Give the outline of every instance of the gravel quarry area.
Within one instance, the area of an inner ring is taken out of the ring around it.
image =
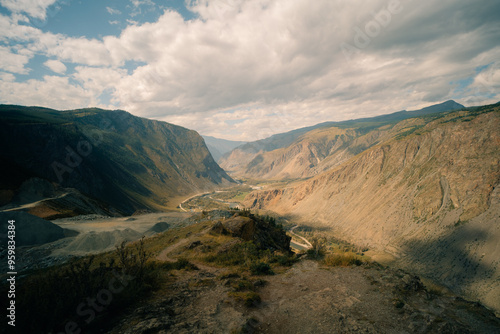
[[[98,215],[86,215],[54,220],[50,226],[56,225],[64,230],[66,237],[51,242],[43,243],[39,245],[19,247],[17,251],[18,268],[20,272],[32,269],[47,267],[64,262],[72,257],[98,253],[112,250],[123,241],[132,241],[161,232],[173,227],[182,226],[190,223],[187,219],[191,217],[191,213],[171,212],[164,213],[149,213],[124,217],[109,217]],[[1,258],[7,254],[2,251]],[[24,222],[18,221],[19,226]]]
[[[79,234],[71,241],[63,247],[54,251],[53,255],[57,256],[72,255],[85,255],[99,252],[112,250],[123,241],[131,241],[139,239],[143,236],[149,236],[163,231],[171,227],[177,225],[190,216],[189,214],[179,213],[151,213],[134,216],[114,218],[94,215],[84,216],[79,219],[72,218],[56,220],[52,222],[65,229],[77,231]]]

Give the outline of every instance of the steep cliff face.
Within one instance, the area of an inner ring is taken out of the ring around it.
[[[309,180],[301,182],[292,187],[251,193],[246,199],[246,205],[253,208],[265,208],[284,214],[291,214],[308,223],[328,226],[345,239],[354,243],[383,249],[401,257],[401,263],[439,280],[500,310],[500,246],[500,207],[499,203],[500,175],[500,105],[492,105],[414,121],[415,126],[379,143],[333,168]]]
[[[0,156],[4,170],[0,177],[0,184],[4,194],[9,191],[14,191],[25,181],[33,177],[37,177],[57,183],[63,187],[76,188],[85,194],[105,202],[127,214],[143,208],[160,209],[172,204],[168,203],[173,197],[210,189],[233,182],[231,178],[215,163],[200,135],[194,131],[163,122],[136,117],[124,111],[114,110],[88,109],[65,111],[4,105],[0,107],[0,137],[3,147]]]

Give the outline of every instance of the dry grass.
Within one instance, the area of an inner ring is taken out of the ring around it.
[[[330,266],[336,266],[345,267],[355,265],[361,265],[364,261],[362,257],[351,252],[346,252],[348,253],[338,253],[328,254],[325,256],[323,261],[325,265]]]
[[[229,295],[238,301],[243,302],[245,306],[250,307],[255,307],[259,305],[261,301],[261,298],[259,294],[255,292],[251,291],[247,291],[243,292],[230,292]]]

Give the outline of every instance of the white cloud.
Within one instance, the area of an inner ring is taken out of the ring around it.
[[[36,38],[43,33],[39,30],[30,26],[17,24],[20,22],[25,22],[26,17],[21,15],[12,15],[11,17],[0,14],[0,41],[6,43],[11,42],[11,44],[15,44],[21,42],[25,42]],[[21,47],[25,47],[24,43]]]
[[[154,3],[150,0],[131,0],[131,4],[132,3],[134,7],[139,7],[143,5],[147,5],[154,6]]]
[[[428,35],[426,30],[422,31],[423,36],[415,36],[415,31],[406,31],[407,39],[398,41],[407,20],[413,30],[413,23],[425,20],[426,12],[419,7],[402,2],[401,11],[393,15],[391,22],[376,38],[372,38],[369,47],[362,49],[350,59],[346,59],[339,46],[344,42],[352,43],[354,28],[363,27],[373,19],[371,13],[386,10],[388,2],[375,1],[368,4],[357,1],[347,4],[341,1],[284,1],[258,0],[250,1],[196,1],[191,8],[204,19],[186,22],[176,13],[166,12],[157,23],[128,27],[119,38],[113,38],[104,41],[116,61],[121,57],[143,61],[148,63],[118,85],[117,96],[126,108],[145,115],[156,117],[167,114],[179,114],[235,108],[249,104],[260,106],[287,105],[299,106],[305,104],[327,109],[331,112],[321,114],[330,119],[342,119],[346,116],[357,117],[352,113],[362,105],[366,106],[364,112],[379,113],[420,106],[442,101],[450,96],[452,88],[448,83],[474,74],[474,68],[485,62],[475,58],[481,52],[491,59],[500,55],[498,49],[487,50],[484,44],[491,43],[476,27],[463,31],[462,25],[446,28],[447,34],[457,30],[454,38],[437,34]],[[453,2],[437,6],[441,14],[453,12]],[[421,6],[432,13],[433,3],[427,2]],[[396,39],[387,47],[381,47],[390,39]],[[301,119],[300,111],[291,117]]]
[[[99,66],[114,65],[109,50],[105,47],[101,41],[95,39],[77,38],[69,38],[59,34],[55,34],[45,33],[35,40],[31,46],[31,47],[38,52],[42,52],[48,56],[55,57],[62,61],[93,66]]]
[[[122,69],[105,68],[82,66],[77,66],[73,75],[72,78],[79,82],[86,91],[90,93],[95,100],[95,104],[99,104],[98,97],[105,91],[114,91],[116,84],[122,80],[127,75],[127,71]]]
[[[53,76],[46,76],[41,80],[36,80],[32,79],[25,82],[16,82],[0,81],[0,103],[31,105],[41,105],[47,107],[65,110],[66,109],[78,108],[89,105],[92,99],[91,94],[80,87],[71,85],[67,77]]]
[[[10,73],[0,72],[0,81],[11,82],[15,81],[15,77],[14,75]]]
[[[27,74],[29,71],[25,66],[28,62],[30,58],[29,56],[12,52],[8,47],[0,46],[0,59],[3,59],[0,63],[0,70],[6,71],[19,74]]]
[[[109,7],[106,7],[106,11],[107,10],[109,14],[113,15],[117,15],[121,14],[121,11],[120,10]]]
[[[500,61],[495,61],[478,73],[474,78],[472,84],[468,88],[469,93],[465,101],[470,105],[477,105],[485,103],[495,103],[500,101]]]
[[[65,73],[67,69],[65,65],[61,62],[57,60],[48,60],[43,64],[48,68],[52,70],[52,71],[59,74],[63,74]]]
[[[108,21],[109,24],[112,25],[118,25],[120,22],[116,20],[112,21]]]
[[[0,0],[0,5],[8,9],[15,14],[20,13],[25,13],[31,17],[39,19],[44,20],[46,19],[47,9],[58,0]]]
[[[59,58],[58,60],[63,61],[95,66],[104,65],[120,65],[118,64],[113,64],[110,52],[101,41],[95,39],[77,38],[70,37],[60,34],[55,34],[48,32],[43,32],[39,29],[29,26],[19,24],[15,19],[0,15],[0,42],[11,44],[13,49],[16,49],[17,53],[26,55],[41,54],[51,57]]]
[[[148,6],[147,11],[151,11],[155,8],[155,4],[153,1],[149,0],[131,0],[132,6],[132,11],[130,14],[131,17],[134,17],[142,13],[142,7],[147,6]]]

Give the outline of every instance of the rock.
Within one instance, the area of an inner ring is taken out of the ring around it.
[[[421,291],[425,291],[426,289],[425,287],[418,276],[406,275],[402,278],[403,286],[402,284],[402,289],[406,291],[416,292]]]
[[[221,222],[216,222],[211,229],[210,233],[218,235],[216,234],[228,234],[228,231],[226,230]]]
[[[222,226],[231,236],[240,238],[246,241],[252,241],[261,249],[269,249],[273,251],[277,251],[290,252],[290,238],[283,229],[278,227],[272,223],[263,220],[252,215],[249,217],[238,216],[236,215],[231,218],[226,220],[222,224]]]
[[[246,217],[237,216],[227,220],[223,222],[223,227],[229,232],[231,236],[240,238],[246,241],[250,241],[253,240],[256,232],[256,226],[255,221],[250,218]]]
[[[195,241],[189,244],[188,249],[193,249],[203,244],[202,243],[202,242],[198,240],[199,241]]]

